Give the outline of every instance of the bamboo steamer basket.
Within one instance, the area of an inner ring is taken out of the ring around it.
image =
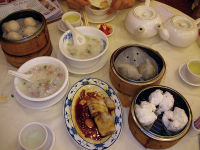
[[[135,97],[130,108],[130,110],[128,118],[129,127],[133,135],[144,147],[154,149],[163,149],[168,148],[174,145],[182,138],[186,135],[189,130],[191,126],[192,120],[192,112],[190,107],[188,103],[184,97],[179,93],[173,89],[165,86],[151,86],[144,89],[139,92]],[[186,114],[188,117],[188,122],[184,128],[180,131],[176,133],[170,134],[167,133],[162,120],[162,114],[158,116],[158,118],[154,123],[150,130],[147,129],[141,125],[136,116],[135,111],[135,104],[140,104],[141,101],[148,100],[148,96],[154,91],[157,89],[161,89],[164,93],[166,91],[170,92],[173,96],[175,100],[174,105],[174,107],[178,107],[184,109]]]
[[[47,26],[46,21],[43,15],[40,13],[36,11],[27,9],[28,10],[23,10],[15,12],[9,15],[1,21],[0,26],[1,47],[5,55],[8,62],[12,65],[16,67],[20,67],[22,64],[31,59],[36,57],[41,56],[51,55],[52,49],[51,41],[50,40]],[[40,22],[41,24],[40,28],[32,35],[28,37],[26,37],[21,40],[9,40],[3,37],[3,29],[2,27],[3,23],[7,22],[11,20],[16,20],[21,18],[25,18],[26,17],[32,17],[36,20]]]
[[[109,72],[110,76],[110,79],[115,88],[120,92],[126,95],[130,96],[134,96],[142,89],[149,86],[154,85],[159,85],[166,71],[166,65],[164,60],[162,56],[156,51],[148,47],[136,44],[134,45],[128,45],[118,48],[112,55],[110,61],[110,68]],[[155,60],[158,66],[158,73],[154,78],[144,81],[131,81],[124,78],[118,73],[114,65],[115,61],[119,54],[128,48],[130,48],[131,47],[136,47],[140,48]]]

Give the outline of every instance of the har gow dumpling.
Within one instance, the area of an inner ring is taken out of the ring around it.
[[[124,77],[131,80],[139,80],[142,76],[138,71],[137,67],[132,64],[126,63],[122,64],[118,64],[117,67],[118,72]]]
[[[6,32],[8,32],[15,31],[15,32],[19,30],[20,28],[20,26],[18,22],[14,20],[10,20],[12,21],[9,21],[3,24],[3,27]]]
[[[20,34],[16,32],[12,31],[8,33],[6,37],[8,40],[21,40],[23,38],[21,34]]]
[[[36,27],[28,26],[25,28],[24,27],[23,35],[26,36],[30,36],[34,34],[37,30],[37,28]]]
[[[146,80],[153,78],[156,74],[156,69],[154,65],[151,61],[151,60],[147,58],[145,61],[146,62],[144,62],[140,65],[138,69],[139,69],[139,73],[143,75],[141,76]]]
[[[36,26],[37,22],[35,21],[36,20],[31,17],[26,17],[28,18],[24,18],[24,24],[26,27],[29,26]]]

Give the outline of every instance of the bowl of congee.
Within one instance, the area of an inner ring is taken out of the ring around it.
[[[29,81],[24,80],[16,77],[14,80],[14,89],[19,96],[23,99],[25,99],[31,101],[44,101],[51,100],[55,98],[60,94],[67,88],[68,80],[68,70],[64,63],[57,59],[52,57],[46,56],[42,56],[44,57],[38,57],[30,60],[23,64],[17,71],[24,74],[29,75]]]
[[[108,49],[108,39],[104,33],[96,28],[92,27],[84,26],[79,26],[81,27],[76,27],[76,28],[79,32],[83,34],[86,39],[84,46],[78,46],[74,44],[73,38],[72,34],[70,30],[66,31],[61,37],[59,43],[59,48],[61,53],[65,58],[68,63],[72,66],[78,68],[88,68],[93,66],[103,57],[105,53]]]

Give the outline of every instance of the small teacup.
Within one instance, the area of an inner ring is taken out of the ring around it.
[[[80,26],[81,26],[81,21],[82,23],[81,18],[81,14],[75,11],[71,11],[64,13],[62,16],[62,21],[65,22],[67,20],[70,24],[71,22],[71,25],[75,27]]]
[[[47,144],[48,143],[47,138],[48,140],[48,132],[45,126],[42,124],[38,122],[33,122],[26,124],[21,130],[18,136],[18,143],[21,149],[24,150],[43,150]]]
[[[200,82],[200,59],[193,59],[189,61],[186,65],[186,74],[189,80],[195,83],[199,84]]]

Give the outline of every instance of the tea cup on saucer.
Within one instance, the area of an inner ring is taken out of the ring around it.
[[[200,84],[200,59],[193,59],[189,61],[188,61],[186,65],[186,75],[190,81],[194,82],[192,83]]]
[[[45,149],[46,146],[48,142],[48,132],[45,126],[42,124],[38,122],[33,122],[26,124],[21,130],[18,136],[18,143],[21,150],[41,150]]]
[[[65,21],[69,21],[67,22],[71,23],[71,25],[75,27],[80,26],[81,26],[82,21],[81,18],[81,14],[78,12],[74,11],[71,11],[67,12],[63,14],[61,19],[64,24]]]

